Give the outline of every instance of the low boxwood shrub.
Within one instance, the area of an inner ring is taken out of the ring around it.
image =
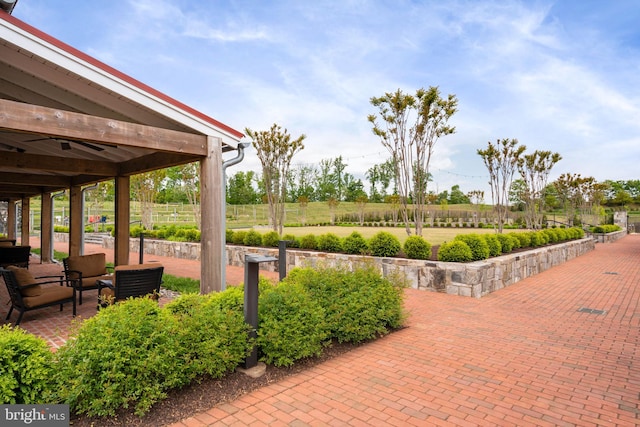
[[[404,243],[403,250],[407,258],[414,259],[418,259],[425,260],[430,259],[432,253],[431,246],[422,236],[412,235],[407,238]]]
[[[328,252],[336,253],[342,251],[342,242],[340,238],[336,234],[332,233],[326,233],[321,235],[317,239],[317,249],[321,251]]]
[[[472,261],[484,260],[488,258],[490,254],[490,250],[488,245],[486,241],[478,234],[473,233],[471,234],[463,234],[455,236],[454,240],[459,240],[465,242],[472,251]]]
[[[78,324],[78,329],[72,333],[72,337],[54,354],[57,362],[55,375],[57,401],[70,405],[70,411],[94,416],[114,416],[119,408],[134,406],[136,414],[141,415],[147,412],[153,404],[164,398],[168,389],[187,384],[192,377],[187,367],[187,360],[182,356],[187,350],[180,342],[182,324],[167,311],[160,308],[156,302],[148,298],[137,298],[113,305]]]
[[[226,243],[233,243],[233,239],[234,231],[230,229],[226,229],[225,235],[225,239]]]
[[[249,246],[261,246],[262,244],[262,235],[257,231],[253,229],[249,230],[248,230],[245,236],[243,241],[244,245]]]
[[[399,239],[389,232],[381,231],[370,238],[369,242],[368,242],[371,255],[379,257],[393,257],[399,254],[401,247]]]
[[[286,241],[287,241],[287,247],[294,248],[299,248],[300,246],[300,242],[298,238],[295,235],[291,234],[285,234],[282,239]]]
[[[519,248],[527,248],[531,246],[531,236],[529,232],[512,232],[514,233],[509,233],[513,236],[519,241]]]
[[[544,239],[544,237],[542,233],[537,231],[531,231],[526,233],[521,233],[524,234],[528,234],[530,237],[530,242],[529,246],[533,247],[537,247],[541,246],[545,244]]]
[[[45,340],[29,333],[20,328],[13,328],[9,325],[2,325],[0,329],[0,404],[31,404],[42,403],[43,396],[49,395],[53,385],[52,380],[54,368],[53,361],[53,356]]]
[[[350,235],[344,238],[342,245],[344,252],[348,254],[353,254],[357,255],[366,254],[368,250],[368,244],[365,238],[357,231],[353,231]]]
[[[300,238],[300,248],[303,249],[313,250],[317,249],[317,245],[316,236],[312,234],[308,234],[303,236]]]
[[[503,252],[502,246],[499,239],[498,240],[497,234],[483,234],[482,237],[486,242],[489,249],[489,256],[493,257],[500,256]]]
[[[556,229],[551,228],[548,228],[541,231],[548,237],[548,242],[551,243],[556,243],[560,241],[559,236]]]
[[[301,284],[324,309],[332,337],[340,342],[360,342],[375,338],[401,326],[405,317],[402,306],[403,298],[402,286],[391,282],[371,266],[362,266],[349,270],[345,268],[330,268],[320,265],[313,268],[294,268],[284,281]]]
[[[437,254],[439,261],[448,262],[467,262],[473,260],[473,254],[471,249],[463,240],[455,240],[450,242],[444,242],[439,248]]]
[[[247,234],[247,230],[238,230],[234,232],[232,236],[232,243],[235,245],[244,245],[244,240]]]
[[[509,253],[512,251],[517,240],[512,236],[509,234],[499,233],[495,235],[497,236],[496,237],[499,241],[501,245],[502,251],[502,253]]]
[[[262,235],[262,245],[268,247],[278,247],[279,245],[280,236],[277,232],[272,230]]]
[[[320,355],[325,344],[329,337],[329,330],[324,310],[318,302],[314,300],[302,285],[294,282],[283,282],[275,286],[261,287],[259,302],[259,327],[257,333],[257,342],[262,354],[261,358],[264,362],[278,366],[290,366],[297,360],[307,357]]]

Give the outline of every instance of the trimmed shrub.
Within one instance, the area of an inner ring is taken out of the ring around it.
[[[530,237],[530,245],[528,246],[534,247],[538,247],[543,245],[544,243],[544,238],[541,232],[533,231],[531,231],[527,233],[522,233],[524,234],[528,234]]]
[[[489,251],[489,255],[492,257],[500,256],[503,252],[501,243],[496,234],[484,234],[481,235],[487,244]]]
[[[303,249],[313,250],[317,249],[317,243],[315,235],[311,234],[303,235],[300,239],[300,248]]]
[[[280,236],[277,232],[272,230],[262,235],[262,245],[268,247],[279,247],[279,244]]]
[[[249,230],[248,230],[245,236],[243,241],[244,245],[249,246],[261,246],[262,244],[262,236],[260,233],[253,229]]]
[[[49,393],[52,387],[52,379],[54,369],[53,356],[45,340],[29,333],[20,328],[13,328],[9,325],[2,325],[0,329],[0,404],[31,404],[42,403],[43,396]]]
[[[401,247],[399,239],[389,232],[381,231],[372,236],[368,243],[372,255],[379,257],[393,257],[399,254]]]
[[[357,231],[353,231],[350,235],[344,238],[342,244],[343,250],[348,254],[355,254],[357,255],[366,254],[368,250],[368,244],[365,238]]]
[[[301,284],[290,282],[283,282],[276,286],[264,287],[260,289],[259,312],[259,328],[257,332],[257,342],[262,353],[261,361],[278,366],[290,366],[297,360],[307,357],[320,355],[325,344],[329,337],[329,331],[325,316],[325,311],[318,302],[313,299]]]
[[[326,233],[321,235],[317,239],[317,249],[321,251],[328,252],[336,253],[342,251],[342,242],[340,238],[336,234],[332,233]]]
[[[460,240],[466,243],[472,252],[472,261],[483,260],[488,258],[490,254],[490,250],[488,245],[484,239],[480,235],[473,233],[474,234],[459,235],[455,236],[454,240]]]
[[[247,230],[238,230],[233,233],[232,239],[232,243],[235,245],[244,245],[244,240],[247,234]]]
[[[414,259],[418,259],[425,260],[430,259],[432,253],[431,246],[422,236],[412,235],[407,238],[403,246],[403,250],[407,258]]]
[[[226,229],[225,238],[226,243],[233,243],[233,239],[234,231],[230,229]]]
[[[360,342],[372,339],[402,326],[404,319],[402,287],[395,285],[372,267],[357,267],[352,271],[341,268],[327,268],[323,266],[317,266],[313,268],[294,268],[284,281],[302,284],[324,309],[332,337],[341,342]]]
[[[57,400],[70,405],[71,412],[84,413],[90,416],[114,416],[119,408],[133,406],[136,414],[141,415],[147,412],[153,404],[164,398],[168,389],[187,384],[191,378],[184,355],[187,350],[180,342],[180,330],[182,326],[168,311],[160,309],[157,303],[149,298],[138,298],[115,304],[102,310],[96,315],[83,321],[65,344],[55,354],[57,364],[55,376]]]
[[[509,234],[508,234],[499,233],[495,235],[496,237],[499,241],[501,245],[502,251],[502,253],[510,253],[513,249],[516,241],[518,240]]]
[[[511,234],[519,241],[519,248],[527,248],[531,246],[531,237],[529,232],[519,232],[517,233],[515,232]]]
[[[221,378],[225,374],[234,370],[237,365],[243,361],[250,349],[251,342],[248,338],[249,326],[244,321],[242,303],[238,307],[237,300],[239,294],[242,302],[243,293],[238,293],[238,288],[229,288],[223,292],[206,295],[192,294],[180,297],[166,305],[166,310],[173,314],[180,326],[177,334],[182,350],[178,357],[182,360],[182,374],[186,384],[203,375],[207,375],[213,378]]]
[[[548,228],[541,231],[546,235],[548,239],[548,243],[557,243],[559,240],[559,236],[557,233],[556,229],[550,228]]]
[[[445,242],[441,244],[438,250],[437,255],[439,261],[448,262],[467,262],[473,260],[473,254],[470,247],[462,240],[456,240],[449,242]]]

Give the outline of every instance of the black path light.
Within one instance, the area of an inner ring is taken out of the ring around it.
[[[273,262],[278,261],[278,258],[271,256],[263,256],[255,254],[246,254],[245,259],[244,298],[244,314],[245,322],[251,326],[249,336],[254,339],[257,339],[258,317],[258,301],[259,291],[258,287],[259,277],[259,264],[265,262]],[[249,369],[255,367],[258,363],[258,355],[257,346],[254,342],[253,350],[245,360],[244,369]]]

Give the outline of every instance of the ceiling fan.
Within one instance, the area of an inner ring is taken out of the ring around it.
[[[33,142],[38,141],[51,140],[59,142],[62,150],[72,150],[72,143],[80,145],[99,152],[104,150],[104,148],[98,145],[91,144],[84,141],[64,139],[60,138],[50,137],[45,137],[47,138],[42,138],[30,140],[24,142]]]

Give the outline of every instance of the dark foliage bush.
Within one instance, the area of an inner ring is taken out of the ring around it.
[[[29,404],[42,403],[43,396],[47,396],[52,388],[53,366],[53,356],[45,340],[28,333],[20,328],[13,328],[8,325],[2,325],[0,329],[0,404]]]
[[[327,233],[320,235],[317,239],[317,249],[326,252],[337,253],[342,251],[342,242],[340,238],[336,234],[332,233]]]
[[[303,236],[300,238],[300,248],[303,249],[313,250],[317,249],[317,245],[316,236],[312,234],[308,234]]]
[[[392,257],[397,256],[401,248],[401,245],[399,239],[389,232],[381,231],[372,236],[368,243],[371,255],[379,257]]]
[[[500,256],[503,252],[502,245],[496,234],[483,234],[482,237],[486,242],[489,249],[489,256],[493,257]]]
[[[262,235],[257,231],[253,229],[247,231],[243,241],[244,245],[249,246],[261,246],[262,244]]]
[[[282,239],[287,241],[287,247],[294,248],[299,248],[300,246],[300,242],[298,238],[292,234],[285,234]]]
[[[459,240],[465,242],[472,251],[472,261],[484,260],[488,258],[490,254],[490,250],[488,245],[485,240],[478,234],[473,233],[471,234],[464,234],[455,236],[454,240]]]
[[[413,235],[408,237],[405,241],[403,248],[405,255],[410,259],[420,259],[425,260],[430,259],[432,253],[431,246],[422,236]]]
[[[372,267],[357,267],[352,271],[340,268],[328,268],[321,266],[313,268],[297,268],[292,270],[285,281],[300,284],[305,287],[324,309],[332,337],[341,342],[352,342],[356,343],[375,338],[401,326],[404,320],[402,287],[394,285],[391,281],[381,276],[379,272]]]
[[[259,328],[257,332],[257,342],[262,354],[261,359],[267,363],[277,366],[290,366],[297,360],[307,357],[320,355],[325,344],[329,337],[329,331],[325,316],[325,311],[317,301],[313,299],[302,285],[292,282],[282,282],[278,285],[260,288],[259,311]]]
[[[262,235],[262,245],[266,247],[278,247],[279,245],[280,235],[275,231],[270,231]]]
[[[450,242],[444,242],[439,248],[437,254],[439,261],[448,262],[467,262],[473,260],[473,254],[471,249],[463,240],[455,240]]]

